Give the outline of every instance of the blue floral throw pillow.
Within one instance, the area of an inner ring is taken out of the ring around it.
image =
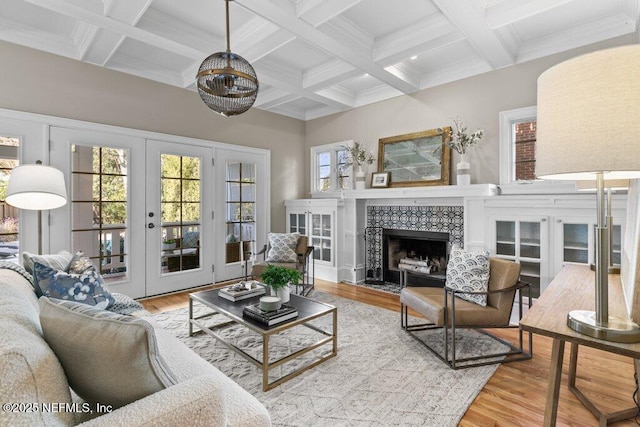
[[[115,302],[113,297],[104,284],[103,280],[94,265],[87,267],[82,273],[70,273],[52,268],[36,262],[34,265],[34,283],[36,291],[39,297],[43,296],[82,303],[102,309],[106,309],[112,306]]]

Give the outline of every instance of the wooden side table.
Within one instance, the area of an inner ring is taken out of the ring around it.
[[[550,337],[553,339],[548,390],[545,411],[544,426],[555,426],[556,422],[565,343],[571,343],[571,351],[568,387],[591,413],[598,419],[601,426],[635,416],[638,411],[637,407],[611,413],[603,413],[576,387],[575,382],[578,359],[578,347],[582,345],[633,358],[636,375],[640,372],[640,343],[632,344],[617,343],[594,338],[579,333],[567,327],[567,314],[574,309],[594,310],[595,304],[595,274],[588,266],[578,265],[567,265],[551,283],[532,307],[523,317],[519,324],[522,330]],[[609,275],[609,313],[613,316],[627,318],[619,275]]]

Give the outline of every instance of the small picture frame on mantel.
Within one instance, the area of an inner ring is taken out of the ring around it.
[[[377,173],[372,173],[371,182],[371,188],[385,188],[389,187],[390,179],[390,172],[375,172]]]

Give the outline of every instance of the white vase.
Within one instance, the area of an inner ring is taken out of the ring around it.
[[[461,154],[461,160],[457,164],[457,185],[470,185],[471,181],[470,168],[470,164],[467,162],[465,160],[464,154]]]
[[[277,297],[279,297],[282,303],[286,303],[290,301],[290,289],[289,284],[285,286],[277,289],[276,294]]]
[[[366,173],[361,165],[359,165],[355,173],[355,189],[358,190],[364,190],[365,188],[365,181]]]

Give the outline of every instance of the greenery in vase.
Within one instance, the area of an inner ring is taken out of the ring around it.
[[[349,160],[348,158],[344,166],[349,167],[353,165],[362,166],[366,163],[370,165],[376,160],[372,153],[365,150],[360,143],[354,142],[353,146],[345,146],[344,148],[349,155]]]
[[[261,280],[265,285],[270,286],[273,290],[283,288],[289,284],[289,283],[296,284],[301,280],[302,276],[298,270],[284,267],[276,266],[270,264],[265,269],[261,276]]]
[[[484,136],[484,129],[479,129],[469,135],[466,125],[465,127],[460,119],[457,118],[453,120],[455,129],[449,130],[449,141],[447,142],[450,148],[455,150],[461,155],[465,154],[467,149],[475,144]]]

